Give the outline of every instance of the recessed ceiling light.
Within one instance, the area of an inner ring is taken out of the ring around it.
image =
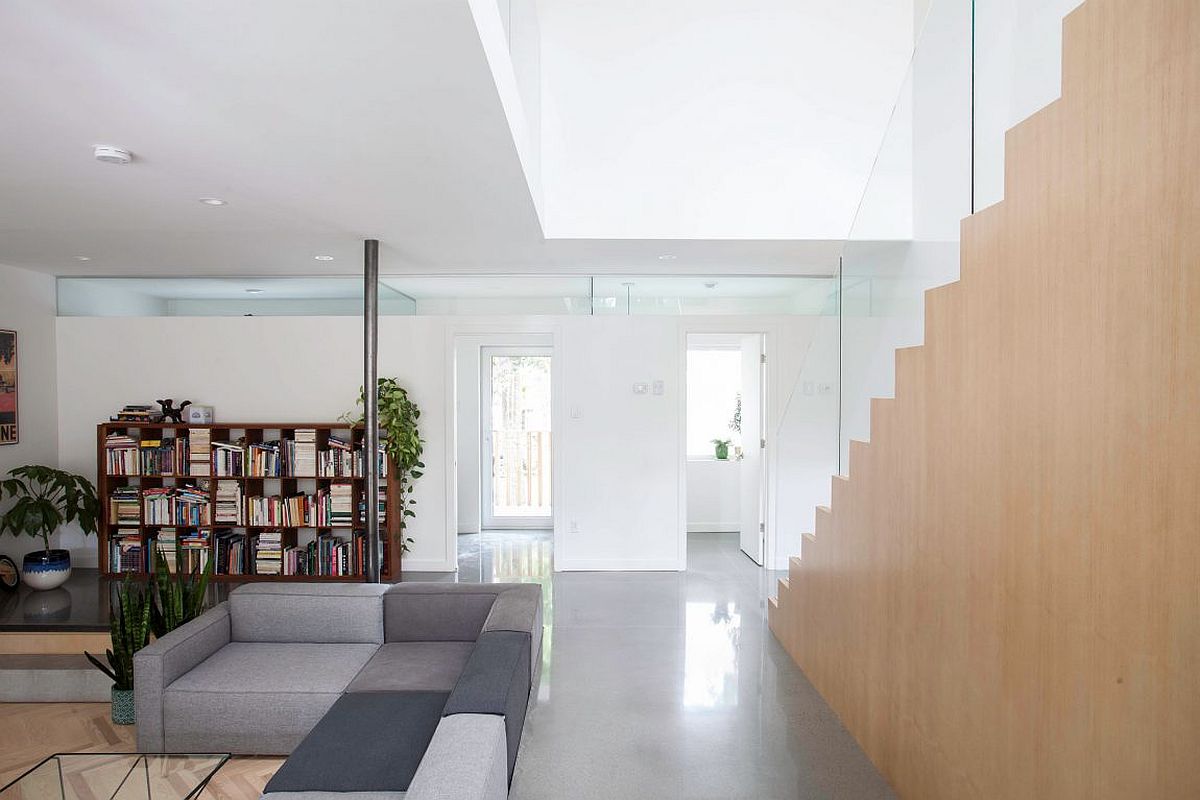
[[[313,259],[320,261],[330,261],[334,260],[334,257],[330,255],[316,255]]]
[[[199,199],[200,202],[206,205],[213,206],[222,206],[226,205],[226,201],[222,199],[213,197],[207,197]]]
[[[119,147],[105,146],[94,146],[94,158],[104,163],[119,164],[128,164],[132,161],[133,157],[129,151]]]
[[[91,257],[86,256],[82,255],[77,255],[72,258],[77,261],[83,262],[90,261]]]
[[[708,289],[714,289],[718,285],[717,282],[706,282],[705,284],[704,282],[704,287]]]
[[[658,260],[665,261],[671,261],[676,260],[677,256],[673,254],[662,254],[658,256]]]
[[[265,291],[260,288],[249,288],[244,290],[248,294],[261,294]]]

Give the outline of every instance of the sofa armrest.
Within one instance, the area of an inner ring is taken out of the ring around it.
[[[230,642],[231,627],[228,603],[224,602],[150,644],[134,655],[134,685],[138,751],[146,753],[163,752],[165,746],[163,708],[165,690],[174,681],[198,665]]]
[[[528,633],[530,637],[530,673],[532,678],[536,671],[536,666],[539,661],[543,636],[542,587],[537,584],[518,584],[509,586],[499,593],[483,626],[482,632],[507,631]]]
[[[499,716],[475,714],[458,714],[441,720],[408,789],[405,800],[505,800],[508,794],[505,721]]]

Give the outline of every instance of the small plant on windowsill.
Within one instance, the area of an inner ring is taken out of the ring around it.
[[[714,455],[717,460],[728,460],[729,456],[729,448],[731,444],[731,440],[724,439],[713,439],[712,442],[714,446]]]
[[[408,552],[413,539],[406,536],[408,521],[416,516],[414,508],[416,501],[411,495],[415,481],[423,475],[424,465],[422,458],[424,440],[420,436],[418,424],[421,412],[395,378],[378,378],[378,409],[381,446],[393,466],[398,487],[399,506],[401,510],[398,535],[401,552]],[[360,407],[364,405],[365,397],[361,387],[358,402]],[[361,425],[366,419],[361,412],[355,421]],[[353,412],[343,418],[353,418]]]

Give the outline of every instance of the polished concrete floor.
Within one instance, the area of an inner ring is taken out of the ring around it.
[[[740,553],[735,535],[701,534],[689,538],[689,570],[684,573],[553,573],[549,533],[509,531],[459,537],[460,581],[534,581],[545,589],[544,663],[537,701],[528,718],[511,793],[513,800],[577,798],[783,798],[868,800],[895,796],[841,724],[771,635],[766,624],[765,600],[771,576]]]

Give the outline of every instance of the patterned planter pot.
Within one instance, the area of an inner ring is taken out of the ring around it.
[[[70,552],[63,549],[53,549],[29,553],[24,556],[22,570],[24,582],[34,590],[47,590],[54,589],[64,584],[71,574]]]
[[[124,725],[132,725],[135,721],[134,693],[133,689],[123,690],[112,687],[111,717],[113,724]]]

